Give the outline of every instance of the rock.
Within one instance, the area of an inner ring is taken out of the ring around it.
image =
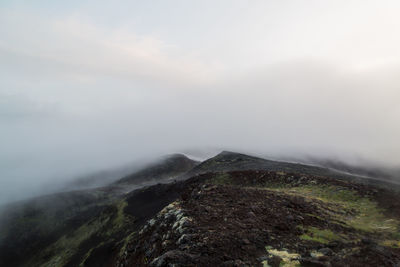
[[[317,251],[319,252],[326,256],[330,256],[334,253],[333,252],[330,248],[322,248]]]
[[[162,242],[162,246],[163,248],[167,247],[167,245],[171,242],[168,240],[166,240]]]
[[[318,251],[319,252],[315,251],[311,251],[313,252],[310,252],[310,256],[313,258],[318,258],[322,256],[324,256],[324,254]]]
[[[193,265],[195,256],[191,254],[177,250],[171,250],[156,258],[151,262],[149,266],[157,267],[172,266],[178,266]]]
[[[289,221],[293,221],[294,219],[295,218],[291,215],[289,215],[285,218]]]
[[[383,256],[388,258],[392,256],[392,253],[386,248],[382,246],[377,245],[373,245],[371,249],[373,251],[377,253],[377,254],[381,254]]]
[[[248,216],[252,218],[255,218],[256,216],[254,212],[250,211],[249,213],[248,211]]]
[[[155,233],[151,236],[150,241],[152,243],[156,242],[159,238],[159,237],[158,233]]]
[[[322,262],[318,260],[311,258],[301,258],[300,260],[301,266],[308,267],[331,267],[331,266],[330,262]]]
[[[194,235],[188,234],[184,234],[177,240],[176,244],[179,245],[189,243],[192,239]]]
[[[228,266],[243,267],[248,267],[249,265],[244,262],[240,260],[229,260],[231,261],[227,261],[223,263],[224,266]]]
[[[152,249],[150,249],[145,252],[146,257],[148,257],[149,258],[153,252],[155,250]]]
[[[329,242],[329,244],[327,246],[330,248],[334,248],[340,246],[340,243],[336,241],[331,241],[333,242]]]
[[[366,245],[371,245],[376,243],[372,240],[368,238],[363,238],[362,237],[361,242]]]
[[[321,256],[317,259],[320,261],[326,262],[330,261],[331,257],[325,256]]]
[[[233,260],[229,260],[224,262],[223,261],[222,266],[229,266],[230,267],[235,265],[233,264],[235,264]]]
[[[272,267],[279,267],[282,261],[282,258],[276,255],[271,256],[273,257],[268,258],[268,264]]]
[[[289,226],[287,224],[283,223],[277,225],[276,224],[275,229],[282,231],[286,231],[290,230]]]
[[[268,261],[269,257],[266,255],[260,257],[259,256],[258,261],[263,262],[264,261]]]
[[[151,219],[148,224],[150,225],[151,228],[155,223],[156,222],[155,219]]]

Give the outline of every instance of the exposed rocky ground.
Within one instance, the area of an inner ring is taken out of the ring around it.
[[[320,177],[261,171],[239,171],[224,173],[211,173],[198,176],[189,180],[179,199],[165,207],[138,232],[136,237],[127,246],[119,262],[120,266],[285,266],[395,266],[400,263],[400,252],[398,240],[398,225],[399,205],[388,200],[399,199],[394,193],[381,189]]]
[[[127,182],[126,178],[113,185],[95,190],[74,193],[74,202],[68,197],[70,193],[47,197],[53,205],[41,199],[21,206],[15,205],[13,216],[9,215],[0,232],[0,266],[270,266],[400,266],[400,196],[395,185],[365,180],[360,184],[358,177],[335,175],[329,170],[302,165],[274,162],[239,154],[225,152],[198,165],[179,158],[174,161],[182,167],[164,168],[175,165],[173,161],[155,168],[154,176],[158,175],[168,180],[167,172],[174,175],[171,183],[148,186],[123,194],[115,189]],[[129,177],[151,177],[151,171],[147,170]]]

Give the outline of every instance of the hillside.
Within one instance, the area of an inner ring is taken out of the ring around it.
[[[0,266],[334,266],[395,266],[400,264],[400,196],[385,183],[367,180],[339,173],[319,167],[267,160],[233,152],[224,152],[199,164],[182,155],[169,156],[137,172],[122,178],[115,183],[100,188],[55,194],[13,204],[3,208],[0,224]]]
[[[124,200],[125,193],[140,187],[161,182],[167,182],[171,179],[189,170],[198,163],[182,155],[175,154],[161,158],[146,167],[107,186],[91,189],[60,193],[36,198],[11,204],[0,208],[0,266],[39,266],[44,265],[57,266],[68,265],[81,260],[89,250],[107,240],[112,243],[122,242],[125,234],[132,227],[128,223],[122,210],[126,204]]]
[[[184,188],[179,198],[164,208],[146,224],[128,244],[121,261],[120,266],[200,266],[388,266],[395,266],[400,263],[399,234],[398,224],[400,211],[399,196],[392,192],[370,186],[310,175],[296,175],[280,172],[254,171],[237,171],[224,173],[206,173],[187,180],[184,186],[175,184],[176,190]],[[149,195],[154,187],[146,190]],[[134,209],[128,205],[127,211]]]
[[[174,154],[165,157],[158,162],[152,164],[132,174],[126,176],[118,180],[115,184],[130,184],[137,183],[154,181],[158,181],[166,179],[172,180],[194,168],[199,162],[190,159],[184,155],[180,154]]]
[[[242,170],[263,170],[280,172],[297,173],[321,176],[329,177],[343,180],[354,181],[361,183],[375,185],[392,189],[400,190],[400,185],[384,179],[379,179],[371,177],[360,176],[356,174],[346,173],[337,170],[333,168],[322,167],[314,165],[308,165],[304,164],[269,160],[234,152],[224,151],[217,155],[203,162],[194,168],[185,175],[186,177],[190,177],[194,175],[209,172],[214,172]]]

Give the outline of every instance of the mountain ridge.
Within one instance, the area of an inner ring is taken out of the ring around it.
[[[200,163],[180,154],[170,155],[109,185],[97,188],[55,194],[9,205],[7,213],[3,213],[0,225],[0,266],[167,266],[172,263],[181,266],[212,266],[216,265],[237,266],[257,266],[265,263],[275,267],[274,262],[281,264],[321,264],[315,266],[358,266],[374,266],[359,258],[358,250],[375,259],[375,263],[381,266],[392,266],[391,263],[400,263],[400,232],[396,225],[400,220],[400,200],[396,192],[385,184],[379,186],[365,178],[361,183],[356,176],[337,174],[325,168],[285,162],[273,161],[230,151],[222,152]],[[331,250],[330,254],[321,256],[319,249]],[[287,254],[297,254],[296,258],[288,259],[283,256]],[[386,257],[380,257],[382,250]],[[279,238],[283,244],[275,242]]]

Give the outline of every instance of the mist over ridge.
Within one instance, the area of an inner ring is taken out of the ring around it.
[[[22,1],[6,1],[0,5],[1,40],[0,49],[0,203],[56,190],[59,184],[103,170],[107,171],[139,161],[177,152],[205,159],[224,150],[237,151],[274,159],[285,159],[315,164],[328,163],[335,167],[337,160],[344,170],[347,164],[368,169],[364,172],[396,177],[400,165],[400,111],[399,104],[400,38],[394,34],[400,26],[397,10],[400,6],[396,1],[389,1],[387,6],[371,1],[336,1],[332,4],[302,1],[279,3],[259,1],[247,6],[240,1],[222,1],[192,4],[175,1],[157,4],[119,2],[112,6],[105,1],[82,3],[26,3]]]

